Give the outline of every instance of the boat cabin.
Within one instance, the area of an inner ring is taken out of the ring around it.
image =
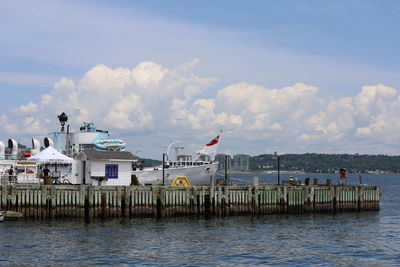
[[[137,161],[138,157],[134,156],[131,152],[123,151],[99,151],[91,149],[80,151],[75,159],[76,161],[76,180],[78,184],[95,185],[129,185],[131,181],[132,163]]]

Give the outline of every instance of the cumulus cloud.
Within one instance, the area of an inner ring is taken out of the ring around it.
[[[318,96],[319,88],[301,83],[279,89],[271,89],[245,82],[241,82],[220,89],[214,99],[200,99],[193,103],[192,111],[185,114],[193,129],[217,128],[217,126],[233,130],[235,137],[259,142],[271,147],[276,144],[288,151],[305,152],[303,151],[343,152],[350,148],[355,152],[367,152],[369,148],[365,141],[376,144],[380,143],[382,147],[396,145],[397,133],[400,129],[399,92],[394,88],[379,84],[362,87],[360,92],[356,95],[333,100],[324,99]]]
[[[187,113],[187,119],[193,128],[203,129],[220,127],[235,132],[239,136],[250,139],[264,139],[266,135],[271,136],[267,133],[273,133],[279,136],[283,133],[288,134],[296,134],[302,126],[301,117],[313,111],[315,105],[321,102],[316,95],[318,88],[299,83],[280,89],[268,89],[258,85],[242,82],[230,85],[218,91],[215,99],[199,99],[194,102],[192,107],[192,111]]]
[[[67,78],[62,78],[55,84],[50,92],[41,96],[41,100],[37,103],[30,102],[17,108],[5,115],[2,133],[13,133],[17,132],[31,134],[43,134],[54,130],[57,126],[56,115],[62,112],[72,115],[74,122],[95,122],[99,127],[127,131],[145,131],[163,129],[168,129],[168,124],[177,117],[181,116],[180,112],[192,101],[195,96],[208,89],[217,79],[210,77],[200,77],[192,72],[193,67],[197,64],[199,60],[194,60],[183,64],[174,69],[169,69],[153,62],[143,62],[131,69],[119,67],[114,69],[104,65],[97,65],[90,69],[77,82]],[[7,116],[12,116],[15,124],[8,123]]]
[[[18,128],[17,124],[13,123],[9,123],[7,115],[3,114],[1,115],[0,116],[0,125],[2,126],[1,129],[2,132],[8,134],[17,134],[18,132]]]
[[[34,113],[38,111],[38,105],[34,103],[30,102],[26,105],[23,105],[19,107],[19,110],[23,113]]]
[[[43,95],[37,103],[31,102],[15,108],[6,114],[0,115],[1,134],[18,134],[43,135],[58,128],[56,115],[64,111],[69,114],[76,127],[82,122],[94,122],[101,127],[127,134],[144,132],[149,135],[167,135],[171,137],[213,135],[221,129],[227,131],[229,135],[244,144],[249,143],[257,144],[259,151],[247,151],[251,153],[262,153],[270,147],[280,147],[284,150],[292,152],[319,151],[324,152],[344,152],[343,147],[351,148],[355,152],[372,152],[372,147],[376,150],[378,143],[384,152],[397,143],[400,126],[400,96],[398,90],[383,84],[363,86],[358,94],[332,100],[319,97],[320,88],[302,83],[297,83],[281,88],[269,88],[247,82],[241,82],[229,85],[212,92],[211,87],[218,79],[210,77],[200,77],[192,71],[198,60],[192,60],[173,69],[169,69],[154,62],[142,62],[131,69],[119,67],[114,69],[104,65],[98,65],[88,70],[77,82],[67,78],[61,78],[48,93]],[[207,98],[202,97],[207,90]]]
[[[113,105],[110,111],[104,121],[108,125],[112,125],[115,129],[133,130],[147,128],[152,128],[153,124],[153,118],[151,113],[145,109],[144,105],[141,100],[140,96],[132,94],[127,96],[120,101]]]

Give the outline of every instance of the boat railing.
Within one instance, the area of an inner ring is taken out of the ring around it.
[[[0,177],[0,184],[3,185],[19,184],[23,183],[36,184],[40,183],[40,178],[35,175],[37,174],[30,174],[22,173],[14,175],[10,175],[7,173],[2,173]]]
[[[210,164],[210,162],[200,161],[195,161],[191,160],[193,161],[167,161],[166,164],[167,166],[172,167],[189,167],[200,166]]]
[[[2,173],[4,174],[1,174],[0,179],[0,185],[7,185],[16,184],[17,182],[17,175],[10,175],[6,173]]]

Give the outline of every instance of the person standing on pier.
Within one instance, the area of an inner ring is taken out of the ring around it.
[[[8,170],[9,180],[9,182],[13,182],[14,172],[13,167],[9,167],[11,168]]]
[[[340,179],[339,184],[342,185],[344,184],[344,179],[345,181],[346,186],[348,184],[347,175],[347,169],[343,168],[341,168],[340,171]]]
[[[50,185],[51,183],[50,170],[49,170],[47,165],[44,166],[46,167],[42,170],[44,179],[44,184],[46,185]]]

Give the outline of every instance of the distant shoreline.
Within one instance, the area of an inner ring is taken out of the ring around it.
[[[228,174],[274,174],[278,175],[277,171],[244,171],[230,170],[229,169]],[[307,172],[293,171],[281,171],[280,174],[283,175],[288,175],[286,174],[293,175],[305,175],[309,174],[311,175],[326,174],[339,175],[339,173],[330,173],[322,172],[318,173],[310,172],[312,173]],[[348,174],[363,175],[400,175],[400,173],[350,173]],[[217,174],[222,175],[224,175],[224,171],[217,171]]]

